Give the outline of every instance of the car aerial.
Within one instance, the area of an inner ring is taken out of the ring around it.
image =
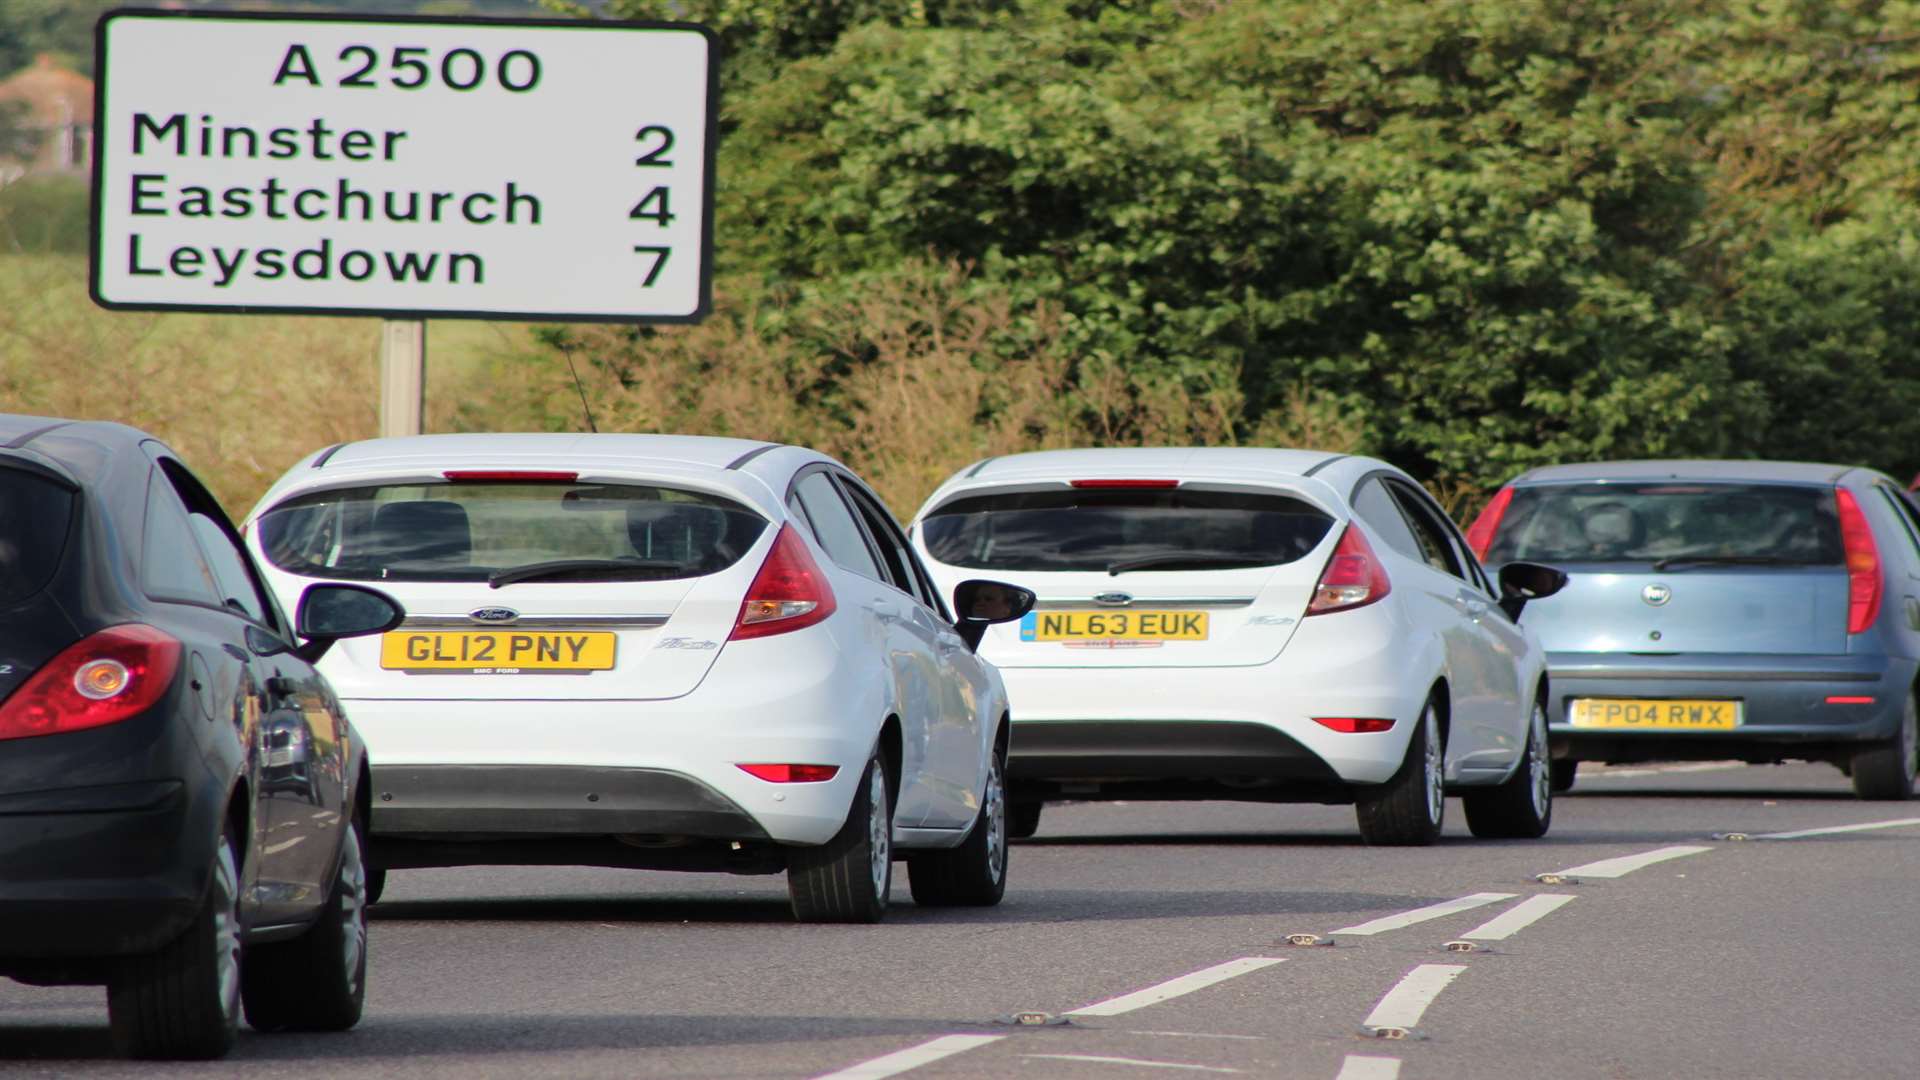
[[[367,790],[364,751],[314,661],[336,638],[389,630],[403,615],[391,599],[363,586],[318,586],[292,594],[297,620],[290,626],[219,505],[170,449],[138,430],[115,424],[0,415],[0,823],[0,975],[34,985],[106,985],[111,1035],[122,1052],[141,1057],[207,1059],[231,1048],[241,1012],[260,1030],[341,1030],[358,1022],[365,993],[364,834]],[[300,730],[298,746],[272,733]]]
[[[328,448],[295,465],[258,503],[245,532],[283,597],[321,581],[379,583],[409,608],[406,623],[381,638],[342,644],[322,664],[366,737],[374,789],[369,839],[376,898],[388,870],[434,866],[562,864],[786,874],[793,913],[802,921],[878,921],[888,904],[893,859],[906,859],[913,898],[924,905],[997,904],[1006,885],[1003,767],[1010,715],[1001,677],[972,650],[989,621],[1020,618],[1032,598],[1014,587],[978,580],[954,588],[956,622],[880,499],[843,465],[810,449],[737,439],[663,435],[494,433],[377,439]]]
[[[1849,775],[1862,798],[1904,799],[1913,794],[1917,745],[1914,689],[1920,636],[1920,515],[1893,479],[1868,469],[1819,464],[1748,461],[1632,461],[1531,469],[1498,491],[1468,533],[1489,566],[1515,559],[1551,560],[1571,576],[1565,595],[1525,616],[1550,651],[1552,768],[1562,790],[1573,784],[1579,761],[1736,760],[1760,763],[1797,759],[1833,762]]]
[[[984,571],[1024,586],[1039,597],[1032,613],[987,633],[980,651],[1002,669],[1016,708],[1008,780],[1013,836],[1031,835],[1049,799],[1223,799],[1354,804],[1362,838],[1377,844],[1427,844],[1441,835],[1446,793],[1459,793],[1475,835],[1530,837],[1544,835],[1552,819],[1546,755],[1544,654],[1515,618],[1527,599],[1552,594],[1560,576],[1549,567],[1514,563],[1495,591],[1442,509],[1408,475],[1377,459],[1314,451],[1247,448],[1115,448],[1038,452],[988,459],[951,476],[921,507],[910,535],[937,581],[948,584]]]

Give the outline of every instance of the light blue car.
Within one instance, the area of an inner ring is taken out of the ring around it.
[[[1527,471],[1499,491],[1466,536],[1490,571],[1513,560],[1554,564],[1571,576],[1555,603],[1528,607],[1523,618],[1548,649],[1552,769],[1556,789],[1571,788],[1579,761],[1738,760],[1761,763],[1792,759],[1829,761],[1851,776],[1855,794],[1870,800],[1912,797],[1920,750],[1916,724],[1916,670],[1920,668],[1920,510],[1889,477],[1867,469],[1818,464],[1747,461],[1634,461],[1556,466]]]

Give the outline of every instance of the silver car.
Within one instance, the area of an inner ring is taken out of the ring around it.
[[[1467,533],[1469,543],[1490,569],[1513,560],[1549,563],[1569,572],[1570,581],[1554,604],[1528,607],[1524,619],[1549,650],[1551,750],[1556,787],[1571,788],[1578,762],[1715,759],[1828,761],[1851,776],[1855,794],[1867,799],[1907,799],[1913,794],[1917,760],[1915,681],[1920,653],[1920,512],[1895,482],[1876,471],[1835,465],[1745,461],[1641,461],[1556,466],[1528,471],[1503,488]]]

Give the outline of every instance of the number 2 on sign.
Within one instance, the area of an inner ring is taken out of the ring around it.
[[[667,156],[675,143],[672,129],[658,125],[647,125],[636,131],[635,140],[641,147],[641,154],[635,158],[635,168],[671,167],[673,163]],[[655,185],[629,211],[629,220],[647,220],[662,228],[668,226],[674,216],[669,210],[669,188],[664,185]],[[633,249],[636,253],[654,257],[642,282],[642,287],[653,287],[668,260],[671,250],[668,246],[635,245]]]

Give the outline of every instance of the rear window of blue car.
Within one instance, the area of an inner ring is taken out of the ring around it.
[[[0,467],[0,603],[10,603],[30,597],[45,587],[59,564],[66,547],[75,497],[72,491],[48,479],[17,469]]]
[[[1842,565],[1843,551],[1833,491],[1829,488],[1778,484],[1655,482],[1517,486],[1484,561],[1492,565],[1518,560],[1554,563],[1645,563],[1690,561],[1788,565]]]

